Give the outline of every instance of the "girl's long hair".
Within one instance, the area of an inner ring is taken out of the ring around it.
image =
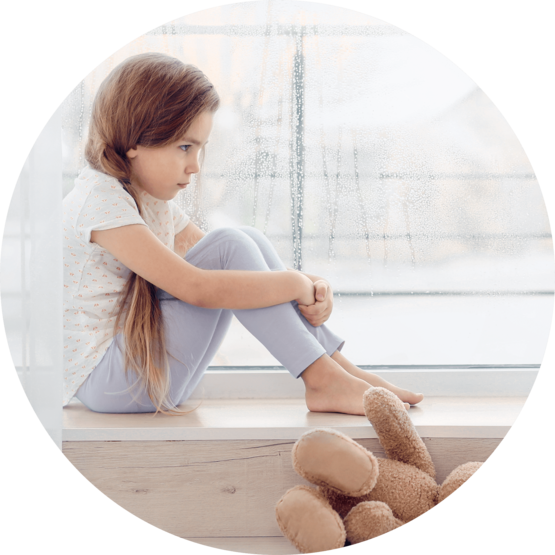
[[[147,147],[160,147],[181,139],[197,115],[206,111],[213,112],[218,108],[219,98],[213,86],[199,69],[161,53],[147,53],[128,58],[114,69],[101,84],[94,100],[85,157],[91,167],[118,179],[136,203],[140,214],[142,210],[139,193],[131,183],[131,164],[125,153],[139,145]],[[161,309],[156,294],[156,286],[132,272],[122,292],[114,326],[115,334],[122,324],[125,341],[125,370],[132,369],[138,377],[137,384],[142,384],[158,412],[177,413],[169,398],[169,371]]]

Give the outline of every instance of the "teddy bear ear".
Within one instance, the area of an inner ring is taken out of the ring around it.
[[[358,497],[368,494],[374,487],[377,481],[379,473],[379,467],[376,458],[367,450],[347,436],[332,429],[315,429],[302,435],[294,446],[292,451],[293,467],[298,474],[313,484],[323,486],[341,494],[353,497]]]
[[[275,509],[278,526],[285,537],[302,553],[312,553],[344,547],[346,538],[345,528],[341,519],[324,497],[317,491],[306,486],[296,486],[286,492],[278,502]]]

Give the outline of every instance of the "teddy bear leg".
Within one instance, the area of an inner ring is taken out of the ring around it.
[[[285,537],[302,553],[311,553],[339,548],[345,545],[346,535],[343,523],[339,516],[332,508],[325,498],[317,491],[306,486],[296,486],[286,492],[276,505],[276,519],[279,527]]]
[[[439,490],[438,503],[442,501],[461,486],[463,484],[478,470],[483,463],[479,462],[470,462],[459,466],[452,471],[444,481]]]
[[[395,529],[404,524],[401,520],[395,518],[389,506],[385,503],[377,501],[368,501],[360,503],[352,509],[345,518],[344,523],[348,541],[352,544],[359,543],[379,536]]]
[[[414,466],[418,468],[435,479],[435,469],[430,455],[425,445],[416,430],[403,404],[397,396],[388,390],[380,387],[371,387],[364,393],[363,400],[365,414],[375,430],[388,458]]]
[[[304,433],[295,444],[292,451],[292,457],[293,467],[300,476],[315,485],[332,489],[341,494],[355,497],[359,497],[368,493],[374,488],[379,474],[378,463],[373,454],[344,434],[332,429],[321,428]]]

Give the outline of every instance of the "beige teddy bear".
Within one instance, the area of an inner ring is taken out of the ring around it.
[[[470,462],[457,467],[439,487],[435,480],[435,469],[427,448],[417,433],[403,404],[396,395],[383,388],[371,387],[364,395],[365,412],[374,429],[389,459],[378,458],[344,434],[331,429],[316,429],[302,435],[292,450],[293,466],[299,475],[318,487],[297,486],[287,491],[276,505],[276,518],[281,531],[301,553],[310,553],[343,547],[347,541],[352,544],[371,539],[394,529],[426,512],[444,499],[459,487],[478,469],[482,463]]]

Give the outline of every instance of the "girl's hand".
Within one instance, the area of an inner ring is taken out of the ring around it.
[[[297,275],[302,279],[303,289],[303,293],[301,297],[295,299],[299,306],[307,306],[311,305],[314,306],[315,302],[315,295],[316,291],[313,283],[307,276],[297,271]]]
[[[318,327],[326,322],[331,314],[333,307],[333,293],[330,284],[324,280],[319,280],[313,283],[315,303],[311,305],[304,305],[299,302],[299,308],[302,314],[312,326]]]

